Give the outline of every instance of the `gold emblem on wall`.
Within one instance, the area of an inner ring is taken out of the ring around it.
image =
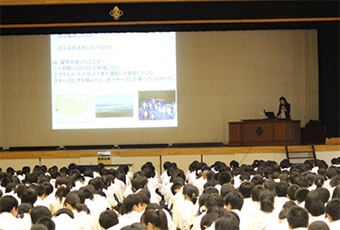
[[[115,6],[109,13],[115,20],[119,20],[119,18],[123,15],[123,11],[118,8],[118,6]]]

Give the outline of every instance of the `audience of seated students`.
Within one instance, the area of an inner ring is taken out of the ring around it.
[[[9,167],[3,173],[0,167],[0,229],[89,229],[93,230],[106,229],[114,230],[119,229],[189,229],[194,230],[228,229],[307,229],[340,229],[340,158],[333,158],[330,166],[322,160],[305,161],[301,164],[291,164],[285,158],[282,162],[256,160],[250,165],[240,164],[234,160],[227,164],[218,160],[211,166],[204,162],[194,161],[189,165],[187,174],[174,163],[168,161],[163,164],[164,172],[159,176],[151,162],[147,162],[135,173],[129,171],[128,166],[121,166],[117,169],[107,169],[100,165],[94,169],[77,165],[73,163],[61,168],[56,167],[36,166],[32,169],[27,166],[17,170]]]

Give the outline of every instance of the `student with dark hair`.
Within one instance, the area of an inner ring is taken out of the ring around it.
[[[66,208],[62,208],[58,210],[54,217],[52,217],[52,219],[56,225],[56,230],[75,229],[79,226],[78,225],[75,221],[74,218],[74,213],[69,209]]]
[[[212,210],[217,210],[224,207],[224,201],[222,196],[217,193],[213,193],[211,194],[202,194],[199,198],[200,214],[196,217],[193,225],[191,230],[200,230],[202,227],[202,219],[206,214]],[[217,218],[216,216],[216,218],[215,221]]]
[[[123,227],[129,225],[130,225],[136,222],[140,222],[140,218],[142,215],[144,210],[142,204],[142,198],[137,194],[131,194],[126,197],[123,202],[122,207],[121,215],[118,219],[120,223],[116,226]]]
[[[257,174],[256,175],[255,174],[251,180],[251,182],[255,185],[253,186],[258,185],[263,185],[264,181],[263,177],[261,175]]]
[[[37,184],[34,188],[36,191],[37,195],[37,199],[33,206],[42,206],[49,207],[49,204],[45,201],[44,200],[46,196],[47,198],[46,191],[46,187],[42,184]]]
[[[295,197],[298,205],[301,207],[305,207],[305,200],[307,195],[310,191],[307,188],[303,187],[298,189],[297,189],[295,193]]]
[[[196,228],[194,229],[200,230],[204,230],[210,227],[219,217],[219,216],[218,212],[209,212],[211,213],[207,213],[201,218],[200,223],[200,228]]]
[[[260,210],[256,211],[251,217],[250,221],[246,224],[252,229],[262,229],[273,228],[273,226],[277,226],[279,224],[278,217],[277,219],[278,213],[274,211],[274,203],[275,195],[273,192],[265,190],[261,192],[259,196],[260,204]]]
[[[249,198],[251,199],[251,191],[254,186],[252,182],[246,181],[242,183],[239,187],[239,192],[243,195],[244,199]]]
[[[240,225],[240,223],[236,216],[231,213],[233,212],[230,212],[220,217],[216,220],[214,226],[216,227],[213,229],[218,230],[224,230],[228,229],[233,230],[239,230],[240,228],[239,223]]]
[[[115,211],[108,210],[103,212],[102,212],[99,217],[99,223],[101,227],[105,229],[109,229],[114,226],[118,224],[118,216]]]
[[[31,223],[31,218],[30,214],[32,209],[33,208],[31,204],[27,203],[21,203],[18,208],[18,218],[22,219],[23,224],[25,225],[28,230],[31,226],[32,222]]]
[[[17,218],[18,212],[18,203],[17,199],[10,195],[6,195],[0,198],[0,229],[3,230],[24,230],[25,226],[21,220]]]
[[[20,199],[21,197],[21,202],[24,203],[28,203],[32,205],[33,208],[34,206],[34,205],[37,199],[37,194],[36,190],[30,187],[28,188],[26,188],[22,193]]]
[[[68,185],[69,180],[65,180],[64,182],[59,181],[58,180],[59,177],[58,177],[56,181],[56,182],[58,181],[58,182],[57,189],[54,195],[50,199],[50,209],[53,215],[60,209],[64,207],[64,202],[67,195],[70,191],[70,189]]]
[[[230,211],[238,210],[237,213],[238,215],[239,213],[239,212],[242,208],[244,200],[243,196],[238,192],[236,191],[232,191],[225,196],[224,200],[226,209]]]
[[[72,191],[67,194],[64,203],[65,207],[69,209],[73,212],[74,216],[74,221],[77,225],[78,228],[84,228],[91,229],[91,228],[95,229],[99,226],[98,220],[91,216],[87,207],[84,203],[85,199],[83,196],[83,194],[78,191]]]
[[[45,225],[48,229],[49,230],[55,230],[56,228],[56,226],[53,220],[50,218],[46,216],[43,216],[39,218],[36,222],[36,224],[40,224]]]
[[[331,230],[336,230],[340,229],[340,199],[336,198],[334,198],[327,203],[325,210],[327,219],[329,220],[329,226]]]
[[[308,230],[330,230],[329,226],[323,221],[315,221],[308,226]]]
[[[218,181],[221,186],[222,186],[227,183],[230,183],[232,178],[231,174],[229,173],[231,172],[223,171],[219,173],[218,176]]]
[[[296,201],[296,197],[295,196],[296,190],[300,188],[298,185],[294,184],[293,184],[289,186],[288,185],[287,192],[287,197],[289,200]]]
[[[244,201],[244,197],[240,193],[236,191],[233,191],[229,193],[224,197],[225,208],[229,211],[231,211],[237,214],[241,223],[239,225],[241,229],[247,229],[248,222],[247,217],[248,216],[244,216],[242,212],[241,214],[241,210],[243,206]]]
[[[32,209],[31,214],[31,218],[32,224],[35,224],[39,218],[44,217],[52,218],[52,214],[48,208],[44,206],[37,206],[33,208]]]
[[[251,202],[246,202],[243,204],[243,208],[241,210],[242,215],[245,216],[249,215],[249,213],[259,212],[257,211],[260,209],[259,200],[259,194],[263,191],[265,191],[265,188],[261,185],[255,185],[251,190],[250,194],[251,200]],[[247,200],[246,198],[245,200]]]
[[[287,196],[288,188],[289,186],[287,182],[284,182],[283,181],[275,183],[275,192],[277,196],[275,198],[275,203],[274,205],[276,210],[281,210],[284,204],[289,200]]]
[[[128,225],[120,229],[121,230],[147,230],[147,229],[143,224],[139,223],[134,223],[130,225]]]
[[[168,224],[166,215],[163,210],[162,208],[157,209],[153,209],[149,208],[151,209],[146,209],[142,216],[140,222],[146,226],[147,230],[168,230]]]
[[[305,207],[309,213],[310,214],[309,219],[309,223],[311,223],[317,220],[325,221],[325,208],[324,204],[319,196],[318,192],[314,190],[308,193],[305,200]]]
[[[289,200],[291,201],[287,201],[283,206],[280,212],[279,213],[279,218],[280,226],[286,227],[287,225],[288,227],[288,223],[286,218],[287,216],[288,210],[293,206],[297,206],[297,204],[293,201]]]
[[[230,192],[235,190],[235,189],[234,185],[230,183],[225,183],[227,184],[222,185],[220,192],[221,196],[224,197],[226,195]]]
[[[340,184],[336,186],[332,192],[332,198],[331,196],[332,199],[337,198],[339,198],[340,200]]]
[[[193,220],[195,215],[197,214],[198,210],[196,203],[198,199],[199,193],[199,191],[197,187],[193,185],[189,184],[188,184],[183,187],[183,191],[182,193],[184,197],[184,201],[182,202],[177,202],[174,204],[173,211],[173,220],[177,228],[181,229],[182,230],[186,229],[190,229],[194,222]]]
[[[293,206],[288,210],[287,217],[288,224],[290,229],[298,229],[296,228],[303,229],[307,229],[309,221],[309,216],[307,210],[298,206]]]
[[[325,205],[329,200],[330,198],[330,194],[329,190],[323,187],[319,187],[321,188],[318,188],[315,190],[319,195],[320,198]]]

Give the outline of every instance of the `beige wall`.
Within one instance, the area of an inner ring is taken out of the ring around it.
[[[0,91],[0,146],[7,148],[11,146],[74,145],[175,143],[196,142],[229,142],[228,122],[243,119],[260,118],[260,113],[263,109],[276,111],[278,106],[278,98],[284,95],[292,105],[291,117],[295,120],[301,120],[302,127],[311,119],[318,119],[318,79],[317,30],[267,30],[263,31],[194,32],[177,32],[178,100],[178,128],[84,130],[51,130],[51,114],[49,37],[45,35],[17,36],[0,36],[0,43]]]

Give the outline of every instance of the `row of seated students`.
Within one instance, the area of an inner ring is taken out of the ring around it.
[[[340,158],[332,159],[330,167],[324,160],[307,160],[302,164],[291,164],[286,158],[280,162],[255,160],[251,165],[241,164],[233,160],[229,164],[219,161],[210,166],[203,162],[193,161],[185,171],[177,167],[176,163],[167,161],[163,164],[164,172],[159,176],[151,162],[146,163],[135,173],[130,172],[128,166],[123,165],[116,169],[106,169],[101,163],[94,169],[72,163],[66,167],[57,167],[35,166],[32,171],[28,165],[17,171],[10,167],[4,172],[0,171],[0,230],[31,229],[82,229],[101,230],[105,229],[116,230],[142,229],[155,230],[213,230],[238,229],[243,230],[278,229],[323,229],[340,230]]]

